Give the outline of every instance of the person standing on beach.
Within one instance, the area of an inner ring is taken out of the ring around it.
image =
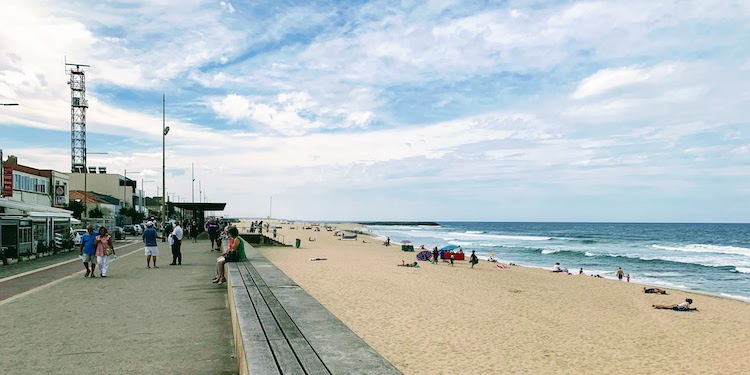
[[[181,265],[182,258],[181,251],[181,245],[183,237],[183,230],[180,225],[179,221],[176,220],[174,224],[175,225],[171,235],[172,249],[173,261],[169,265]]]
[[[618,267],[618,269],[616,273],[617,277],[618,277],[619,281],[623,281],[622,280],[624,276],[624,271],[620,268],[622,267]]]
[[[86,269],[85,277],[95,277],[94,274],[96,266],[96,248],[95,243],[96,237],[93,233],[93,225],[88,225],[87,229],[87,233],[83,234],[80,239],[80,251],[79,253],[82,257],[83,263]],[[89,264],[92,266],[89,269]]]
[[[434,264],[438,264],[439,254],[438,248],[436,247],[435,246],[432,252],[432,255]]]
[[[470,258],[471,268],[473,269],[475,264],[479,263],[478,262],[478,258],[475,254],[475,252],[473,249]]]
[[[112,238],[105,227],[99,227],[99,234],[95,240],[97,263],[99,263],[100,269],[100,276],[106,279],[109,265],[110,256],[114,254],[114,248]]]
[[[157,231],[153,227],[153,222],[149,221],[147,224],[147,228],[144,232],[142,236],[143,241],[145,245],[145,254],[147,258],[147,267],[151,268],[151,260],[153,257],[153,268],[159,268],[157,265],[158,247],[157,240],[159,237]]]
[[[453,268],[454,263],[455,255],[452,251],[450,254],[450,263]]]

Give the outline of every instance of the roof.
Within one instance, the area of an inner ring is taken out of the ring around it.
[[[91,191],[87,191],[85,197],[85,203],[101,203],[113,205],[117,206],[121,204],[120,200],[111,196],[98,193]],[[69,193],[69,199],[72,201],[79,201],[84,202],[84,192],[79,190],[70,190]]]
[[[201,211],[222,211],[225,209],[226,203],[214,203],[206,202],[200,203],[172,202],[172,205],[177,208],[188,210]]]
[[[41,205],[25,203],[23,202],[13,201],[6,198],[0,198],[0,207],[20,210],[29,213],[52,213],[54,217],[60,216],[65,217],[65,216],[69,217],[73,211],[70,211],[53,207]]]

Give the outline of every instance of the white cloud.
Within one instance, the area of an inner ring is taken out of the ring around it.
[[[343,108],[329,108],[319,103],[307,92],[298,91],[278,94],[272,101],[264,102],[257,98],[251,98],[233,94],[228,95],[223,98],[211,101],[211,107],[219,117],[224,118],[232,122],[245,122],[251,126],[261,125],[267,129],[285,135],[294,136],[306,134],[324,129],[347,128],[351,127],[366,128],[375,118],[374,113],[367,111],[349,111]]]
[[[601,94],[617,88],[646,81],[649,77],[643,70],[634,68],[626,67],[627,68],[607,69],[601,70],[583,80],[575,91],[572,96],[575,99],[581,99]]]
[[[235,13],[235,9],[231,3],[222,1],[220,3],[221,8],[229,12],[230,13]]]

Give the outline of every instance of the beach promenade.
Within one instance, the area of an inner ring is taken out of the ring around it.
[[[153,374],[235,374],[237,370],[233,347],[230,315],[226,305],[226,288],[211,284],[217,253],[208,251],[209,246],[206,239],[195,244],[186,239],[183,243],[183,265],[170,267],[171,253],[166,243],[159,242],[159,269],[147,269],[141,242],[120,242],[116,244],[118,259],[112,262],[107,277],[86,278],[81,263],[77,261],[0,282],[0,374],[71,374],[92,373]]]

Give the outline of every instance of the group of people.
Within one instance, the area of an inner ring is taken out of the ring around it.
[[[205,225],[205,228],[211,243],[211,251],[217,251],[221,252],[222,233],[224,235],[229,224],[220,219],[218,220],[212,217]]]
[[[697,308],[690,307],[694,300],[687,298],[685,301],[678,304],[662,305],[655,304],[651,306],[656,309],[667,309],[677,311],[697,311]],[[664,295],[668,294],[666,290],[654,287],[644,287],[643,292],[647,294],[659,294]],[[625,274],[621,267],[617,268],[616,275],[619,281],[623,281],[625,279],[630,282],[630,274]],[[553,266],[552,272],[566,273],[570,274],[566,268],[561,268],[559,262]],[[582,267],[579,271],[579,275],[586,275]],[[601,278],[602,276],[597,274],[591,276]]]
[[[168,241],[172,254],[172,262],[170,265],[182,265],[182,254],[181,247],[184,236],[184,232],[178,220],[175,220],[173,224],[169,223],[165,228],[164,233]],[[154,227],[154,221],[148,221],[145,229],[142,235],[142,239],[145,245],[145,254],[147,262],[147,268],[152,268],[151,264],[153,263],[153,268],[159,268],[157,265],[157,258],[159,254],[158,243],[158,239],[162,239]]]
[[[221,253],[216,262],[216,272],[213,282],[221,285],[226,282],[224,264],[228,262],[235,262],[244,256],[244,247],[237,228],[211,218],[206,226],[211,242],[211,251],[220,251]],[[85,234],[81,236],[79,249],[81,258],[86,271],[85,277],[96,278],[95,274],[97,263],[100,269],[100,277],[107,277],[110,259],[116,256],[112,238],[105,227],[101,227],[95,235],[93,226],[89,225]],[[146,259],[147,268],[158,268],[157,259],[159,255],[158,240],[167,238],[172,254],[172,265],[182,265],[182,244],[185,234],[178,219],[165,226],[163,236],[159,236],[153,221],[148,221],[142,237]],[[194,221],[189,227],[189,236],[197,243],[197,226]],[[228,244],[225,250],[222,249],[221,242],[222,234],[228,239]]]
[[[569,275],[573,274],[566,268],[562,268],[559,262],[556,262],[551,271],[557,273],[564,273]],[[621,267],[618,267],[618,270],[616,271],[616,275],[619,281],[623,281],[624,278],[628,282],[630,282],[630,274],[625,274]],[[587,276],[582,267],[580,268],[578,274],[579,275]],[[600,274],[593,274],[590,276],[598,278],[603,278]]]
[[[266,232],[268,232],[269,224],[267,223],[264,224],[262,220],[260,221],[253,221],[251,224],[250,229],[250,233],[257,233],[255,232],[262,234],[265,227]]]
[[[100,277],[106,278],[111,257],[116,257],[112,237],[108,234],[108,230],[104,227],[100,227],[97,234],[94,234],[94,229],[92,225],[88,225],[86,233],[81,236],[80,241],[79,252],[84,266],[86,270],[85,277],[95,278],[95,270],[98,263],[100,267]]]

